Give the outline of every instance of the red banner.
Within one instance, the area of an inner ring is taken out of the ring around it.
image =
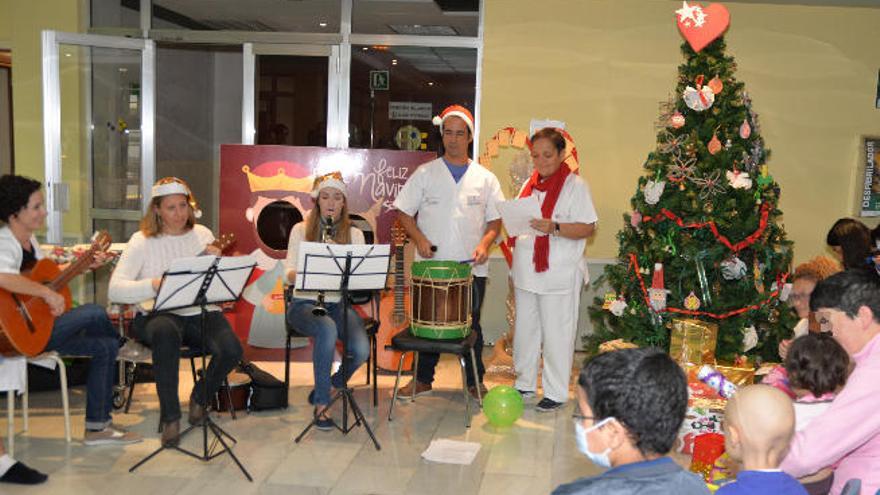
[[[433,152],[320,148],[308,147],[240,145],[221,145],[219,232],[236,234],[238,252],[256,255],[259,267],[230,318],[237,333],[244,343],[251,359],[277,357],[277,351],[267,355],[259,352],[259,348],[280,348],[284,346],[283,291],[284,261],[289,233],[293,226],[304,219],[314,204],[309,194],[315,176],[334,171],[341,172],[348,189],[347,196],[349,213],[356,219],[355,225],[376,243],[389,243],[391,225],[394,219],[393,202],[398,192],[417,166],[436,157]]]

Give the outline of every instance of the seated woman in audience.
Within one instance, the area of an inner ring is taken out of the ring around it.
[[[829,466],[836,465],[831,493],[839,494],[847,480],[855,478],[861,480],[862,492],[872,494],[880,489],[880,397],[877,390],[880,379],[880,279],[874,271],[851,269],[831,276],[818,284],[811,295],[810,305],[820,323],[829,327],[834,338],[845,350],[854,364],[846,383],[826,411],[816,417],[803,429],[795,433],[781,469],[796,477],[803,477]]]
[[[800,319],[793,330],[794,338],[806,335],[809,331],[818,332],[819,328],[809,309],[809,302],[810,296],[817,283],[831,275],[840,271],[840,265],[826,256],[818,256],[797,266],[794,271],[791,293],[788,300]],[[792,341],[790,338],[781,342],[779,348],[780,357],[784,360],[788,349]]]
[[[826,238],[827,244],[843,264],[845,269],[856,268],[867,268],[871,266],[870,259],[874,250],[874,243],[871,232],[862,222],[851,218],[840,218],[829,231]]]

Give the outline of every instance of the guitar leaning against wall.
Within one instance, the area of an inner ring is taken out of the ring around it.
[[[12,293],[0,288],[0,354],[7,356],[23,355],[29,357],[40,354],[45,348],[51,335],[55,319],[45,301],[39,297]],[[22,274],[32,281],[46,285],[65,299],[65,311],[70,310],[72,302],[70,291],[67,285],[73,278],[85,272],[94,263],[96,253],[107,251],[112,241],[107,231],[99,231],[94,237],[91,247],[62,271],[55,262],[45,258],[40,259],[30,271]]]

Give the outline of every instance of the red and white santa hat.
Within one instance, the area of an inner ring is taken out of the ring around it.
[[[443,131],[443,123],[450,117],[458,117],[465,121],[472,135],[474,134],[474,119],[472,113],[466,108],[460,105],[451,105],[444,109],[439,115],[434,117],[432,121],[435,126],[439,126]]]

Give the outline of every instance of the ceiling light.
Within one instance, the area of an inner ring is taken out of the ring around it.
[[[433,86],[434,84],[434,82],[428,82],[428,84],[427,82],[428,86]]]
[[[367,51],[370,49],[367,47],[363,47],[362,49],[363,51]]]
[[[404,35],[449,36],[456,36],[459,34],[453,26],[443,25],[429,25],[413,24],[409,25],[405,24],[389,24],[388,26],[394,33]]]
[[[318,25],[323,28],[323,27],[327,27],[328,24],[329,23],[321,21],[323,22],[319,22]]]
[[[396,65],[398,64],[398,60],[396,59],[392,59],[392,65]]]

